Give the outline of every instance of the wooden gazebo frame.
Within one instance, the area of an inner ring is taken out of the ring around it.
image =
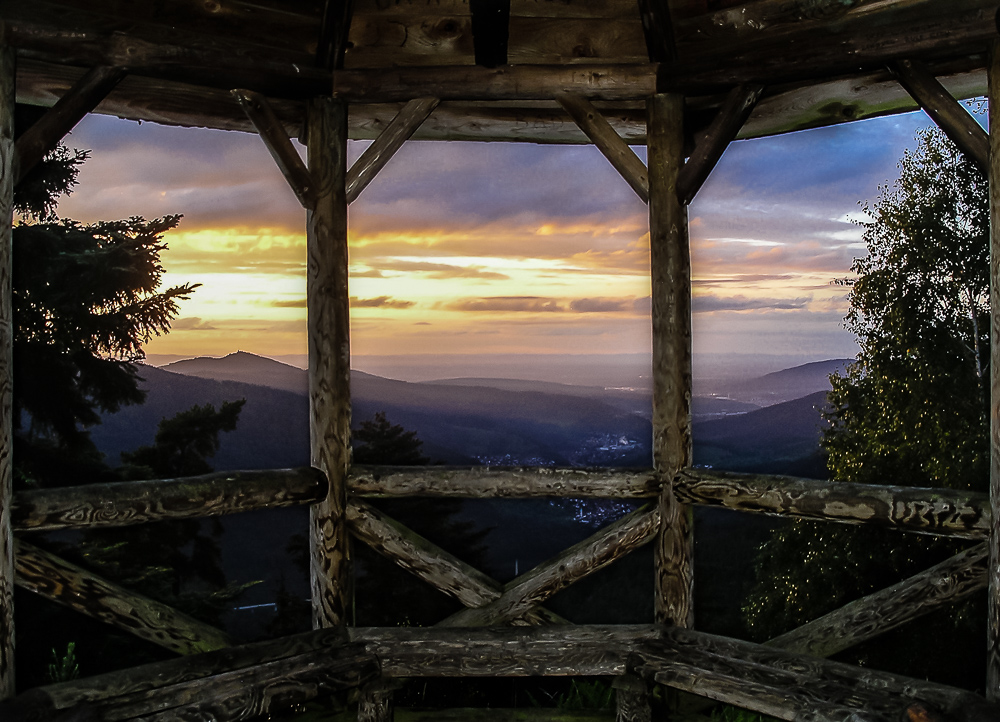
[[[146,4],[115,0],[0,0],[0,428],[0,700],[3,719],[242,719],[342,688],[361,685],[360,720],[391,720],[392,678],[428,676],[604,675],[616,678],[619,721],[649,720],[648,686],[660,684],[791,720],[1000,720],[1000,341],[1000,57],[994,3],[977,0],[436,0],[339,0],[181,0]],[[691,467],[691,290],[687,206],[731,141],[917,108],[923,107],[991,177],[992,449],[991,493],[843,484],[715,472]],[[13,185],[89,111],[179,125],[258,131],[307,213],[311,469],[223,474],[206,477],[11,493],[11,204]],[[652,287],[654,468],[650,470],[361,468],[350,465],[350,388],[347,208],[405,141],[409,138],[595,143],[649,207]],[[226,634],[126,590],[20,540],[14,532],[135,524],[158,519],[206,516],[295,504],[310,504],[314,632],[235,647]],[[856,602],[761,646],[693,630],[691,503],[983,541],[923,573]],[[503,497],[561,496],[648,499],[650,503],[504,586],[411,532],[364,501],[372,496]],[[12,596],[15,583],[184,655],[166,662],[14,694]],[[986,587],[990,590],[986,696],[828,661],[823,658]],[[468,607],[432,628],[348,628],[351,581],[351,534]],[[655,545],[655,620],[644,626],[573,626],[541,606],[555,592],[648,542]],[[985,94],[991,99],[989,136],[954,98]],[[14,101],[52,108],[15,139]],[[346,166],[347,137],[376,139],[353,167]],[[288,140],[296,134],[309,148],[305,165]],[[628,144],[647,144],[648,167]]]

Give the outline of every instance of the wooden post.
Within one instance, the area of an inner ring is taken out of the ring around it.
[[[401,687],[400,682],[393,679],[381,678],[361,687],[358,704],[358,713],[357,718],[358,722],[393,722],[394,718],[393,692]]]
[[[4,43],[0,48],[0,700],[12,697],[15,689],[13,595],[14,581],[13,540],[10,516],[12,500],[12,300],[11,247],[14,159],[15,61],[14,49]]]
[[[652,295],[653,453],[654,468],[665,480],[659,499],[661,524],[656,546],[655,618],[657,622],[687,627],[692,626],[692,529],[690,508],[679,503],[673,491],[673,477],[691,462],[690,404],[691,400],[691,289],[690,256],[686,207],[678,199],[676,188],[678,174],[684,163],[683,142],[683,97],[678,94],[656,94],[647,101],[647,133],[650,198],[649,211]]]
[[[643,679],[635,675],[627,674],[614,679],[612,685],[616,693],[616,722],[652,722],[652,712],[649,701],[649,692],[647,684]]]
[[[990,155],[989,178],[990,210],[990,237],[991,383],[990,420],[991,458],[990,473],[990,491],[992,515],[992,525],[989,544],[990,550],[988,573],[988,648],[986,696],[990,701],[1000,701],[1000,41],[994,41],[990,51],[988,64],[989,84],[988,90]]]
[[[314,628],[347,624],[352,595],[349,541],[346,519],[346,473],[349,462],[350,414],[350,363],[346,177],[347,108],[345,104],[326,97],[311,100],[307,113],[308,163],[314,186],[315,209],[307,212],[307,244],[308,256],[307,287],[311,464],[327,474],[330,486],[326,498],[312,507],[310,517],[311,579]]]

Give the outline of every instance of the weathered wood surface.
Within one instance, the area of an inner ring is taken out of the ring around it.
[[[891,66],[903,86],[918,102],[925,111],[956,145],[965,153],[985,172],[989,172],[989,138],[987,133],[972,116],[937,80],[924,65],[918,61],[906,59],[898,61]]]
[[[642,29],[634,16],[626,19],[604,18],[511,18],[508,60],[509,64],[584,64],[598,62],[626,64],[643,63],[648,60]]]
[[[242,720],[285,709],[291,705],[377,678],[379,671],[378,661],[359,644],[345,643],[341,635],[323,631],[246,645],[34,689],[16,698],[11,711],[21,714],[24,721],[49,720],[59,712],[76,709],[93,710],[98,720]]]
[[[454,14],[446,11],[420,16],[377,17],[370,14],[354,13],[350,36],[350,46],[345,55],[344,68],[351,69],[390,66],[421,66],[470,65],[474,63],[474,47],[471,18],[466,7],[464,14]]]
[[[598,532],[508,583],[500,597],[486,605],[457,612],[441,622],[438,626],[453,627],[470,627],[502,624],[512,621],[572,583],[602,568],[652,540],[656,534],[660,521],[658,513],[647,505],[605,527]]]
[[[649,181],[646,167],[635,153],[586,97],[575,94],[559,93],[556,99],[640,198],[645,203],[649,203]]]
[[[310,507],[310,576],[312,591],[314,627],[346,625],[352,596],[351,559],[346,518],[346,474],[350,461],[350,336],[349,313],[346,178],[347,109],[345,104],[328,98],[315,98],[308,106],[308,161],[315,188],[315,206],[307,215],[307,287],[310,433],[311,464],[325,473],[329,481],[329,490],[324,500]]]
[[[990,505],[992,517],[989,527],[989,557],[986,697],[992,701],[1000,701],[1000,42],[993,42],[988,59],[989,83],[990,170],[989,175],[990,227],[990,307],[991,311],[990,410]]]
[[[242,89],[234,89],[231,93],[240,105],[259,134],[273,159],[303,208],[311,209],[315,202],[312,178],[305,164],[294,147],[282,123],[265,97],[253,91]]]
[[[393,692],[402,685],[392,680],[383,678],[364,685],[360,690],[359,694],[357,714],[356,718],[357,722],[393,722],[394,718]]]
[[[683,99],[677,94],[657,94],[647,100],[650,252],[652,295],[653,461],[655,471],[663,478],[670,479],[691,461],[691,269],[686,206],[680,202],[677,192],[678,175],[684,163],[683,142]],[[665,484],[660,492],[658,504],[661,524],[655,548],[654,614],[656,622],[689,626],[693,623],[692,579],[693,563],[693,528],[690,510],[679,503],[670,484]]]
[[[638,3],[648,59],[652,62],[666,63],[675,61],[677,57],[677,51],[674,28],[668,0],[639,0]]]
[[[524,467],[503,468],[493,467],[462,468],[427,466],[405,468],[354,465],[348,475],[348,490],[354,494],[377,497],[388,496],[458,497],[487,498],[574,497],[607,498],[656,498],[661,484],[651,470]]]
[[[20,540],[15,540],[16,585],[55,602],[97,619],[178,654],[195,654],[229,646],[233,642],[225,632],[190,617],[165,604],[133,592],[46,551]]]
[[[643,643],[629,659],[628,669],[648,680],[786,720],[803,719],[843,722],[897,722],[901,719],[1000,721],[1000,709],[971,692],[864,668],[825,660],[675,627],[664,629],[661,640]],[[924,718],[907,715],[917,704],[932,715]]]
[[[346,517],[352,534],[378,552],[448,596],[455,598],[468,607],[480,607],[501,597],[503,585],[412,531],[374,507],[359,500],[351,500],[348,504]],[[530,624],[567,624],[566,620],[547,610],[536,606],[513,623]]]
[[[353,13],[354,0],[325,0],[323,7],[316,53],[318,66],[330,70],[343,68],[344,64],[345,53],[349,45],[349,36]]]
[[[122,482],[22,491],[13,496],[12,523],[18,531],[44,531],[133,525],[157,520],[206,517],[262,509],[311,504],[325,497],[328,484],[322,472],[309,466],[296,469],[224,472],[185,478]]]
[[[818,657],[827,657],[871,639],[931,612],[955,603],[986,586],[988,551],[987,544],[980,544],[956,555],[920,573],[889,587],[854,601],[815,620],[766,642],[766,646]]]
[[[12,495],[12,356],[13,334],[12,301],[12,224],[14,172],[15,53],[0,36],[0,700],[13,696],[15,689],[13,592],[15,580],[13,541],[11,517]]]
[[[87,72],[43,117],[24,132],[15,143],[15,183],[23,179],[46,154],[55,148],[65,135],[88,113],[92,111],[125,76],[127,71],[121,67],[98,66]]]
[[[364,643],[369,651],[379,658],[384,676],[392,677],[596,676],[623,675],[629,650],[641,641],[660,638],[661,630],[653,625],[588,625],[564,627],[500,627],[473,629],[434,628],[352,628],[348,630],[352,641]]]
[[[715,118],[678,174],[677,189],[681,203],[688,204],[695,196],[721,158],[726,148],[736,137],[756,105],[764,89],[762,85],[745,86],[741,85],[736,87],[726,96],[726,100]]]
[[[991,515],[987,495],[975,492],[945,489],[836,483],[770,475],[729,473],[699,468],[686,468],[677,475],[674,492],[686,503],[724,507],[737,510],[853,524],[869,524],[913,532],[985,541],[991,526]]]
[[[440,102],[437,98],[417,98],[407,103],[385,129],[354,163],[347,174],[346,187],[347,202],[352,203],[385,166],[393,156],[431,114]]]
[[[649,700],[650,694],[646,682],[640,677],[633,675],[623,675],[615,678],[612,684],[616,695],[616,722],[652,722],[652,711]]]

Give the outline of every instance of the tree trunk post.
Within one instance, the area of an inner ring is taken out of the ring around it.
[[[11,519],[12,489],[12,348],[13,331],[12,308],[12,272],[11,261],[14,154],[15,66],[14,48],[0,43],[0,700],[13,697],[15,691],[13,593],[14,583],[13,542]]]
[[[616,722],[652,722],[652,712],[649,700],[649,691],[646,681],[635,675],[626,674],[615,678],[612,684],[616,694]]]
[[[346,517],[346,476],[350,453],[350,361],[346,178],[347,109],[345,104],[326,97],[318,97],[309,102],[307,113],[308,162],[314,185],[315,208],[307,213],[307,287],[311,464],[328,474],[329,490],[325,499],[310,508],[310,570],[314,628],[344,625],[348,622],[351,599],[351,558]]]
[[[990,148],[989,161],[990,227],[990,269],[991,351],[990,372],[991,376],[990,421],[991,456],[990,475],[990,493],[992,513],[992,525],[989,542],[988,591],[988,648],[986,698],[994,702],[1000,701],[1000,41],[994,41],[989,54],[988,69],[989,132]]]
[[[394,722],[393,692],[401,687],[400,681],[382,678],[361,687],[358,704],[358,722]]]
[[[653,453],[654,468],[665,482],[659,497],[661,524],[655,550],[655,621],[689,628],[693,624],[692,583],[692,528],[690,507],[681,504],[673,493],[673,477],[691,463],[690,405],[691,401],[691,269],[686,206],[680,202],[677,192],[677,178],[684,161],[683,144],[683,97],[678,94],[656,94],[647,101],[648,168],[650,193],[649,212],[652,295]]]

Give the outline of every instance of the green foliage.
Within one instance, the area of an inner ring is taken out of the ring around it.
[[[722,706],[713,709],[710,718],[712,722],[771,722],[774,718],[739,708],[730,706]]]
[[[56,650],[52,648],[51,655],[51,662],[48,666],[47,671],[47,677],[50,682],[55,683],[70,681],[78,678],[79,674],[79,666],[76,660],[75,653],[76,642],[68,642],[65,653],[59,655]]]
[[[430,460],[421,454],[422,443],[414,431],[408,431],[400,425],[394,425],[389,422],[385,412],[377,412],[373,420],[362,421],[359,428],[353,431],[352,436],[354,443],[353,462],[361,464],[404,465],[426,465]]]
[[[564,710],[612,710],[615,705],[615,691],[607,681],[600,679],[574,679],[570,680],[569,689],[550,696],[549,702],[545,705],[534,695],[529,692],[525,693],[535,707],[553,706],[557,709]]]
[[[70,193],[77,182],[79,167],[89,156],[89,151],[80,150],[70,151],[64,146],[60,145],[41,160],[14,188],[13,208],[15,212],[23,217],[40,221],[55,221],[59,196]]]

